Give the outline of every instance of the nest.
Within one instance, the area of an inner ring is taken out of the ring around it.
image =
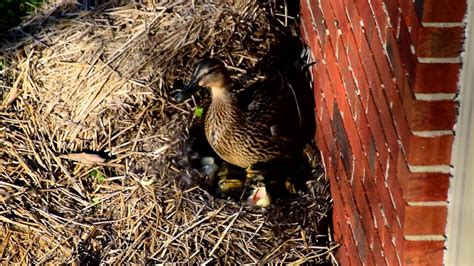
[[[309,262],[322,263],[335,262],[332,252],[336,246],[331,240],[328,220],[331,204],[328,187],[314,144],[307,147],[306,154],[314,171],[304,194],[287,202],[279,202],[267,210],[251,208],[233,200],[215,198],[202,184],[205,177],[198,171],[187,165],[190,127],[199,121],[193,110],[204,103],[198,98],[179,105],[170,97],[191,74],[195,63],[203,57],[216,56],[226,61],[235,77],[244,80],[258,79],[257,63],[263,59],[280,35],[296,31],[295,18],[289,14],[288,7],[271,1],[263,3],[249,0],[210,1],[143,1],[125,4],[118,1],[97,1],[93,7],[62,0],[45,4],[3,39],[1,54],[4,67],[1,73],[0,154],[0,261],[10,263],[98,263],[135,262],[140,263],[177,262],[206,263],[298,263]]]

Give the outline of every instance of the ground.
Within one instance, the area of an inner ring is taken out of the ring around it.
[[[271,1],[264,4],[247,1],[229,1],[216,4],[210,1],[184,1],[171,4],[166,1],[144,1],[124,4],[119,1],[98,1],[92,5],[83,6],[71,1],[52,1],[26,19],[19,28],[9,31],[3,38],[1,53],[4,68],[1,72],[0,151],[0,262],[56,262],[102,262],[106,263],[133,262],[217,262],[234,263],[297,262],[332,263],[335,245],[330,238],[329,223],[331,200],[316,148],[309,143],[305,154],[313,170],[306,184],[307,190],[291,200],[277,202],[266,210],[249,207],[237,200],[217,198],[208,187],[205,177],[190,163],[193,152],[190,143],[194,126],[202,122],[194,110],[206,106],[206,94],[201,94],[182,104],[175,103],[171,97],[190,76],[196,61],[207,56],[216,56],[226,61],[235,77],[244,83],[259,79],[258,63],[263,59],[280,35],[296,30],[292,9],[286,9]]]

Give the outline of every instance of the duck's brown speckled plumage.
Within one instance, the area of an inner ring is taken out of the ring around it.
[[[209,86],[209,82],[201,82],[199,85],[211,87],[212,101],[208,109],[205,120],[205,132],[209,143],[219,156],[229,163],[245,168],[257,163],[262,163],[289,156],[293,150],[302,146],[297,144],[298,135],[301,131],[300,119],[295,99],[291,93],[291,89],[282,75],[277,75],[263,82],[250,87],[240,94],[234,94],[236,84],[231,81],[226,69],[220,61],[213,59],[202,62],[198,67],[194,75],[201,79],[216,75],[220,81],[219,86],[213,85]]]

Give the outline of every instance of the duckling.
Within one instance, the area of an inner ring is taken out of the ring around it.
[[[304,145],[302,116],[295,93],[291,85],[282,73],[277,72],[263,82],[256,84],[244,89],[232,79],[229,72],[223,62],[214,58],[203,60],[198,64],[188,85],[183,88],[175,97],[178,102],[183,101],[192,95],[200,87],[208,88],[211,93],[212,100],[205,117],[205,135],[210,145],[223,160],[229,163],[246,169],[247,175],[245,185],[250,191],[248,202],[252,205],[265,207],[271,204],[271,198],[265,186],[265,172],[258,166],[263,164],[289,157],[296,152],[301,152]],[[223,178],[219,182],[219,187],[224,190],[235,186],[236,181]]]

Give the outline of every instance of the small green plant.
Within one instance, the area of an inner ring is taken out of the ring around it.
[[[91,171],[89,174],[90,177],[95,178],[96,178],[98,182],[103,182],[105,181],[105,177],[100,171],[96,169],[96,170]]]
[[[92,200],[92,204],[95,206],[101,204],[102,202],[102,198],[98,197],[94,197]]]
[[[204,110],[202,107],[196,107],[194,111],[194,116],[198,118],[201,118],[203,114]]]

